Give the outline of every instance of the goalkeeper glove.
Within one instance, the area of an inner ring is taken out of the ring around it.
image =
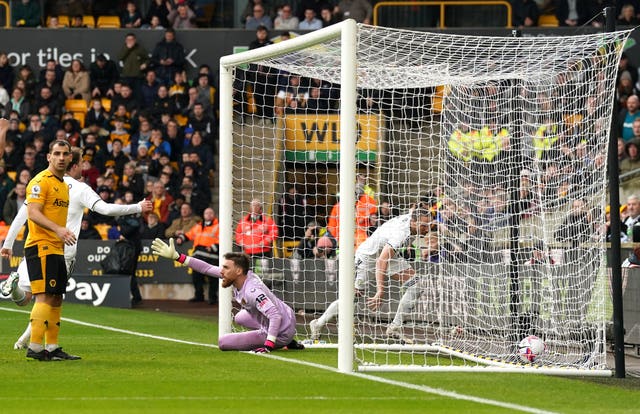
[[[269,353],[275,348],[275,344],[272,340],[267,339],[262,347],[259,347],[253,350],[254,353]]]
[[[168,245],[160,239],[157,238],[152,241],[152,245],[151,245],[153,253],[159,256],[161,256],[169,259],[178,260],[180,256],[176,250],[174,246],[174,242],[173,238],[169,238],[169,245]]]

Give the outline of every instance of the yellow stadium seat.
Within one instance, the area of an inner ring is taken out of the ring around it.
[[[110,112],[111,110],[111,99],[107,98],[101,98],[101,102],[102,106],[106,112]]]
[[[84,15],[83,18],[83,24],[87,26],[89,28],[95,28],[95,24],[96,25],[94,16],[90,15]]]
[[[80,112],[73,112],[73,118],[77,120],[81,128],[84,128],[85,124],[86,113]]]
[[[77,112],[81,112],[84,114],[86,114],[88,110],[88,106],[86,101],[82,99],[67,99],[65,102],[65,109],[70,112],[76,113]]]
[[[293,253],[296,248],[300,243],[300,241],[294,241],[283,241],[281,249],[277,247],[276,242],[274,242],[273,250],[275,254],[275,257],[280,258],[290,258],[293,254]]]
[[[185,116],[180,114],[176,114],[174,117],[176,121],[179,125],[183,127],[187,124],[188,118]]]
[[[97,20],[97,22],[96,26],[99,28],[119,28],[121,27],[120,20],[119,16],[99,16]]]
[[[16,180],[17,172],[15,171],[7,171],[6,173],[9,178],[13,181],[15,182]]]
[[[541,14],[538,21],[538,26],[543,27],[557,27],[559,26],[559,22],[555,15],[551,14]]]
[[[108,232],[111,227],[110,225],[106,224],[97,224],[94,226],[100,235],[103,240],[107,240],[108,238]]]

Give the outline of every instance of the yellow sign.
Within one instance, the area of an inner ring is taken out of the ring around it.
[[[339,151],[340,141],[340,115],[309,115],[287,114],[284,120],[285,124],[286,150],[291,151]],[[378,141],[380,137],[381,119],[380,115],[359,114],[356,119],[357,123],[357,151],[376,152],[378,148]]]

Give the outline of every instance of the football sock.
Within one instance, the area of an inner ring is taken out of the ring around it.
[[[31,331],[30,341],[31,343],[30,348],[35,351],[39,351],[34,346],[39,346],[42,350],[42,345],[50,316],[51,306],[43,302],[36,302],[34,305],[30,315]]]
[[[336,316],[338,315],[338,300],[332,302],[320,318],[317,319],[318,326],[319,328],[324,326]]]
[[[45,335],[46,350],[52,351],[58,347],[58,337],[60,328],[61,312],[61,306],[57,307],[51,307],[49,322]]]

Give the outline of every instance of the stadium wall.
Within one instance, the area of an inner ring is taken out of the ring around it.
[[[97,55],[103,53],[115,60],[124,42],[125,35],[130,32],[135,33],[139,42],[151,53],[154,47],[163,37],[163,31],[147,30],[97,29],[65,29],[53,30],[33,29],[1,29],[0,34],[3,40],[4,50],[8,53],[11,65],[16,66],[28,64],[37,71],[43,68],[48,58],[55,58],[64,68],[68,67],[72,59],[79,58],[86,64],[94,61]],[[254,31],[235,29],[198,29],[177,31],[177,40],[184,46],[187,59],[187,68],[191,75],[195,73],[198,66],[206,63],[216,72],[220,57],[245,49],[255,37]],[[539,28],[524,31],[523,36],[562,36],[583,33],[595,32],[595,29],[552,28]],[[443,32],[455,34],[468,34],[494,36],[511,36],[510,29],[495,28],[491,29],[479,28],[467,28],[465,29],[448,29]],[[626,46],[632,63],[636,66],[640,66],[640,49],[637,45],[640,40],[640,34],[636,29]],[[271,37],[277,39],[280,31],[272,31]]]

